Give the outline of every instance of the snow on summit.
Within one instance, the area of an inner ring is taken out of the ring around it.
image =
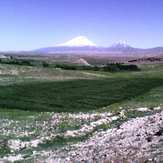
[[[74,47],[88,46],[96,46],[96,44],[89,40],[87,37],[83,36],[79,36],[77,37],[76,37],[62,44],[56,45],[59,46],[68,46],[73,47],[76,46]]]
[[[112,47],[116,47],[125,48],[130,47],[127,43],[127,41],[124,41],[120,40],[119,42],[112,44]]]

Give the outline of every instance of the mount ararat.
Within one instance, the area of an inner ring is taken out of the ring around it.
[[[87,37],[83,36],[78,36],[80,37],[77,37],[64,43],[51,47],[47,47],[34,50],[33,52],[41,54],[51,55],[60,54],[85,54],[89,55],[98,54],[112,56],[135,56],[133,57],[139,56],[144,57],[149,56],[147,57],[156,56],[163,56],[163,47],[148,48],[148,49],[135,48],[129,45],[124,42],[120,42],[107,47],[97,46],[94,42],[90,41]]]

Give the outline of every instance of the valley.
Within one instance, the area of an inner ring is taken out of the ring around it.
[[[38,162],[42,160],[49,162],[50,159],[60,162],[60,158],[64,155],[68,155],[65,159],[71,158],[66,151],[69,150],[73,152],[74,148],[78,151],[75,146],[82,145],[82,143],[96,139],[96,135],[103,134],[111,129],[115,130],[124,123],[138,117],[144,117],[158,113],[162,110],[163,100],[163,64],[142,64],[138,65],[139,71],[120,71],[114,72],[99,70],[99,71],[80,69],[82,70],[66,70],[61,68],[49,67],[36,64],[30,66],[26,65],[21,65],[17,64],[9,63],[11,64],[1,63],[0,68],[0,115],[0,156],[1,160],[8,162]]]

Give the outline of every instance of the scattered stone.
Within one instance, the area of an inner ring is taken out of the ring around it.
[[[163,116],[163,112],[153,115],[140,118],[136,118],[122,124],[119,129],[116,128],[105,131],[98,133],[85,142],[74,145],[71,146],[71,150],[69,152],[62,150],[55,151],[45,162],[47,163],[49,159],[56,162],[62,158],[62,162],[65,163],[81,162],[88,163],[92,163],[97,162],[106,163],[113,162],[111,163],[125,162],[129,162],[133,163],[140,162],[154,162],[158,163],[163,162],[163,141],[161,144],[161,140],[163,140],[162,130],[163,126],[163,120],[161,117]],[[141,110],[146,110],[145,108]]]
[[[150,110],[146,107],[142,108],[136,108],[137,111],[144,112],[145,112]]]

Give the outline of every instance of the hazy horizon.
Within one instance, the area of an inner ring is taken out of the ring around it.
[[[25,50],[31,50],[43,47],[48,47],[63,43],[71,39],[80,35],[85,36],[99,46],[109,46],[121,40],[134,47],[141,48],[150,48],[158,46],[163,46],[163,25],[162,21],[163,13],[163,0],[89,0],[69,0],[68,2],[65,0],[48,0],[44,1],[36,0],[6,0],[4,1],[0,1],[0,20],[1,24],[0,31],[0,51]]]

